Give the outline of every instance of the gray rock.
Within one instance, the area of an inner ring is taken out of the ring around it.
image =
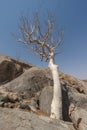
[[[68,86],[68,96],[70,104],[73,103],[75,106],[83,108],[86,110],[87,110],[87,95],[83,94],[84,93],[79,93],[76,89]]]
[[[72,124],[72,123],[65,122],[57,120],[50,120],[50,118],[48,117],[36,115],[36,114],[23,111],[22,111],[18,109],[14,109],[0,108],[0,130],[75,130]]]
[[[69,115],[70,113],[70,117],[74,125],[77,130],[87,130],[87,111],[79,107],[75,107],[74,103],[73,105],[72,103],[70,106],[69,112],[70,110]]]
[[[27,64],[18,60],[12,59],[12,58],[1,55],[0,56],[0,108],[0,130],[4,130],[8,128],[8,130],[56,130],[74,130],[73,126],[71,122],[73,122],[74,125],[77,130],[86,130],[87,128],[87,122],[86,118],[87,114],[87,82],[80,80],[66,74],[60,72],[60,77],[62,92],[63,118],[64,121],[54,120],[52,120],[49,118],[53,93],[53,82],[51,73],[49,69],[45,69],[33,66],[29,64]],[[72,107],[72,105],[69,105],[73,103],[75,107]],[[21,110],[17,109],[15,108],[21,108]],[[27,110],[30,112],[25,112]],[[67,122],[63,122],[65,121],[69,121]]]
[[[51,86],[50,86],[43,88],[43,90],[41,91],[40,100],[40,108],[43,112],[44,111],[49,114],[51,113],[51,105],[53,94],[53,87]]]
[[[29,98],[34,97],[36,93],[40,91],[45,87],[51,84],[52,84],[52,80],[48,77],[48,74],[46,70],[41,68],[35,67],[32,68],[24,72],[22,75],[8,83],[1,87],[3,88],[8,92],[12,92],[16,93],[23,98]]]
[[[72,105],[72,103],[77,107],[79,107],[85,110],[87,110],[87,95],[78,91],[75,87],[71,86],[69,86],[66,82],[65,85],[63,81],[61,85],[62,85],[62,94],[63,100],[62,98],[63,108],[63,116],[64,120],[69,121],[71,121],[69,115],[69,107],[71,103]]]
[[[61,81],[62,93],[62,101],[63,111],[62,109],[63,113],[63,120],[68,121],[72,122],[71,121],[71,120],[69,116],[69,107],[72,102],[73,104],[74,102],[75,106],[80,107],[86,110],[87,110],[87,95],[83,94],[84,93],[79,93],[75,88],[68,86],[68,84],[64,82]],[[41,91],[40,100],[40,109],[44,111],[49,114],[50,114],[51,109],[51,105],[53,92],[53,87],[51,86],[50,86],[43,88],[43,90]]]
[[[41,91],[40,100],[40,109],[44,111],[50,115],[51,113],[51,105],[53,94],[53,87],[52,86],[48,86],[42,89],[44,90]],[[62,102],[63,110],[62,109],[63,113],[63,120],[67,121],[71,121],[69,117],[69,108],[70,102],[68,97],[68,93],[67,84],[62,82],[61,81],[62,95],[62,100],[63,104]]]
[[[13,59],[7,56],[1,55],[0,56],[0,85],[1,85],[14,79],[19,76],[19,75],[23,73],[24,70],[32,67],[32,66],[25,63],[21,61],[21,62],[15,59]]]
[[[67,74],[65,74],[61,72],[60,73],[60,79],[66,83],[67,83],[68,86],[72,86],[74,88],[80,93],[86,94],[87,96],[87,82],[84,81],[76,78]]]
[[[38,105],[36,100],[34,99],[30,99],[32,100],[26,100],[28,101],[24,100],[20,101],[20,103],[19,108],[29,110],[36,112],[39,106]]]
[[[0,62],[0,84],[13,80],[16,76],[17,72],[15,64],[13,62],[4,60],[1,64]],[[22,70],[19,72],[24,72]]]
[[[61,82],[62,92],[62,110],[63,116],[63,120],[71,122],[71,121],[69,117],[69,108],[70,102],[68,94],[68,86],[66,82]]]
[[[0,101],[0,107],[4,107],[4,102]]]

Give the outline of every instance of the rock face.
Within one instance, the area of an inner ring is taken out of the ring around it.
[[[73,126],[72,128],[72,123],[66,123],[62,121],[50,120],[50,118],[48,117],[37,115],[36,114],[23,111],[22,111],[18,109],[13,110],[11,109],[3,108],[5,109],[0,108],[0,129],[3,130],[74,130]]]
[[[45,69],[40,68],[36,67],[31,67],[33,68],[29,69],[26,71],[21,75],[17,78],[8,83],[3,86],[6,91],[11,92],[17,93],[19,96],[25,98],[29,98],[34,97],[37,92],[41,91],[44,87],[50,85],[48,84],[52,84],[52,80],[48,77],[47,76],[48,74]]]
[[[59,130],[87,130],[87,119],[86,121],[87,114],[87,82],[80,80],[68,75],[61,72],[60,73],[60,79],[62,91],[63,119],[63,121],[55,120],[51,120],[50,117],[50,113],[51,109],[50,108],[52,100],[53,90],[53,82],[51,73],[49,69],[39,68],[41,67],[36,67],[30,64],[25,63],[21,61],[16,60],[6,56],[0,55],[0,115],[1,113],[0,120],[0,129],[3,130],[52,130],[50,129]]]
[[[70,118],[71,118],[76,129],[81,130],[86,130],[87,128],[87,111],[86,110],[79,107],[75,107],[74,104],[71,104],[70,106],[70,110],[69,115],[70,113]]]
[[[22,62],[16,60],[6,56],[2,55],[0,55],[0,84],[2,84],[6,82],[10,81],[14,79],[18,76],[23,73],[24,69],[31,68],[32,66]]]
[[[53,87],[52,86],[48,86],[42,89],[44,90],[41,91],[40,100],[40,109],[46,112],[50,115],[51,111],[51,106],[50,108],[52,99],[53,91]]]

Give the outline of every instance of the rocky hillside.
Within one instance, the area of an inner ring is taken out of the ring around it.
[[[87,130],[87,82],[80,80],[68,75],[61,72],[60,73],[60,77],[62,92],[63,100],[62,98],[63,106],[63,120],[58,120],[50,119],[50,108],[52,99],[53,91],[53,82],[51,73],[49,69],[46,69],[34,66],[12,58],[2,55],[0,55],[0,116],[0,130]]]

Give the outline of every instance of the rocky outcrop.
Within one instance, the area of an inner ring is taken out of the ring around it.
[[[9,92],[12,92],[18,94],[20,97],[25,98],[29,98],[27,99],[34,97],[36,93],[41,91],[42,89],[50,84],[52,85],[52,79],[50,79],[50,77],[48,75],[47,71],[45,69],[36,67],[32,67],[34,68],[29,69],[22,74],[17,78],[6,84],[5,84],[0,88],[5,88],[3,89]]]
[[[73,104],[71,104],[70,106],[69,115],[70,113],[70,118],[71,118],[76,129],[81,130],[87,130],[87,110],[83,109],[79,107],[77,107]]]
[[[69,85],[67,86],[70,86],[76,89],[79,93],[83,93],[87,95],[87,82],[86,82],[83,80],[78,79],[72,76],[65,74],[61,72],[60,73],[60,79],[66,83]]]
[[[42,89],[44,90],[41,91],[40,98],[40,109],[46,112],[50,115],[51,111],[51,106],[50,108],[52,100],[53,88],[52,86],[48,86]]]
[[[2,108],[4,109],[0,108],[0,129],[3,130],[74,130],[73,125],[72,127],[72,123],[63,122],[63,121],[52,120],[51,121],[49,117],[47,117],[40,115],[36,114],[23,111],[22,111],[19,109],[15,109],[11,110],[13,109]]]
[[[0,85],[10,81],[14,79],[23,73],[25,69],[28,69],[32,67],[32,65],[24,63],[24,62],[19,61],[15,59],[13,59],[7,56],[1,55],[0,56]]]
[[[16,60],[6,56],[1,55],[0,62],[0,67],[1,65],[0,72],[0,115],[1,113],[0,122],[0,129],[3,130],[7,130],[6,128],[13,130],[34,130],[42,130],[52,130],[50,129],[59,130],[57,129],[64,130],[86,130],[87,128],[87,123],[86,119],[87,113],[87,82],[80,80],[68,75],[61,72],[60,73],[60,77],[62,92],[63,117],[63,121],[55,120],[51,120],[50,117],[50,108],[52,100],[53,90],[53,82],[51,73],[49,69],[46,69],[38,67],[19,61]],[[2,124],[2,119],[5,124],[7,125]],[[3,117],[5,116],[6,118]],[[7,119],[8,116],[8,121]],[[17,118],[17,123],[16,121]]]

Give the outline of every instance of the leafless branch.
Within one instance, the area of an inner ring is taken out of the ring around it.
[[[56,48],[58,48],[61,44],[63,40],[64,36],[64,32],[62,30],[59,34],[58,32],[58,38],[57,43],[55,47]]]
[[[34,25],[32,26],[27,18],[22,17],[21,20],[21,25],[19,27],[21,34],[21,38],[18,39],[18,42],[24,43],[23,44],[28,46],[31,45],[32,50],[40,56],[41,60],[43,60],[45,58],[46,61],[49,60],[49,54],[57,48],[59,47],[62,42],[63,38],[63,33],[59,33],[58,36],[58,38],[57,43],[53,35],[53,31],[54,25],[53,21],[50,19],[49,18],[48,23],[45,31],[42,31],[45,33],[42,33],[41,26],[38,19],[38,15],[37,13],[34,17]]]

